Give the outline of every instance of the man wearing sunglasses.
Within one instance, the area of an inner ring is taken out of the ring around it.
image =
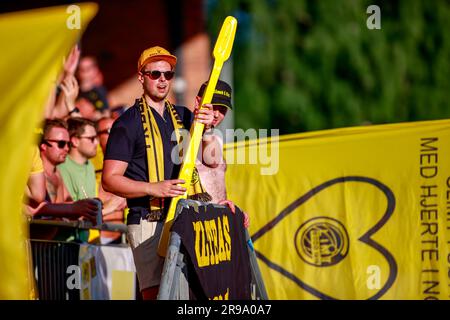
[[[50,201],[54,203],[60,203],[70,201],[72,201],[70,194],[65,186],[60,172],[57,168],[58,165],[64,162],[68,153],[70,141],[67,125],[63,120],[47,120],[44,126],[43,134],[43,138],[40,145],[41,157],[43,162],[46,179],[47,194]]]
[[[72,198],[76,201],[82,199],[96,197],[96,189],[95,170],[93,165],[89,159],[95,157],[97,151],[98,139],[95,127],[95,123],[87,119],[81,118],[71,118],[67,120],[70,139],[70,151],[64,162],[58,166],[66,186]]]
[[[64,162],[69,150],[69,134],[67,125],[64,121],[55,119],[56,120],[46,120],[43,130],[43,135],[40,144],[40,155],[44,169],[46,193],[45,201],[30,209],[28,213],[35,218],[40,218],[45,217],[77,219],[83,217],[95,222],[97,210],[97,204],[90,199],[82,200],[74,202],[64,183],[60,172],[56,166]],[[38,238],[61,240],[73,240],[73,235],[54,228],[48,228],[41,226],[31,225],[30,233]]]
[[[180,139],[175,135],[183,129],[189,130],[194,119],[210,127],[213,121],[212,106],[206,104],[204,109],[196,111],[195,115],[185,107],[172,106],[167,98],[171,88],[177,58],[161,47],[153,47],[143,51],[138,61],[138,78],[143,88],[143,96],[130,108],[115,121],[109,136],[105,157],[102,181],[105,190],[126,198],[129,209],[127,218],[128,230],[128,238],[132,249],[141,291],[144,299],[156,299],[164,260],[156,253],[162,228],[171,198],[188,192],[188,196],[195,196],[200,202],[210,198],[201,186],[201,182],[197,180],[188,185],[188,190],[178,184],[185,182],[177,179],[180,167],[179,163],[175,164],[172,160],[172,151],[180,146]]]

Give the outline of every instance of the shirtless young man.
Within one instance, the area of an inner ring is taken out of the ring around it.
[[[205,146],[203,149],[203,161],[197,161],[196,166],[202,182],[207,192],[211,195],[213,203],[228,205],[234,213],[234,206],[233,202],[227,199],[226,187],[225,182],[226,163],[223,157],[223,142],[220,136],[214,134],[214,127],[216,127],[222,122],[226,115],[227,111],[232,109],[231,96],[232,88],[225,82],[218,79],[211,103],[213,108],[214,119],[212,125],[212,129],[206,131],[204,136]],[[207,84],[205,81],[202,85],[196,97],[195,104],[196,110],[199,106]],[[249,216],[244,212],[244,223],[245,227],[249,226]]]

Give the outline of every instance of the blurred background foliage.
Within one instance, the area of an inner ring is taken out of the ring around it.
[[[310,1],[304,0],[208,0],[206,9],[209,32],[214,43],[223,20],[229,14],[239,19],[233,53],[235,128],[280,128],[280,134],[349,126],[445,118],[450,118],[450,106],[448,102],[450,95],[450,1],[411,0],[407,1],[333,0]],[[366,12],[368,5],[377,4],[381,10],[381,30],[369,30],[365,24],[369,16]]]

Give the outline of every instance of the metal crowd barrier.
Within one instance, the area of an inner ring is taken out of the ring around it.
[[[75,243],[64,243],[48,241],[31,240],[31,246],[33,261],[34,273],[36,280],[36,284],[39,300],[80,300],[80,290],[69,290],[66,284],[67,280],[67,270],[70,265],[78,265],[79,245]]]
[[[33,263],[33,267],[35,282],[39,300],[80,300],[80,290],[73,290],[68,287],[67,282],[68,278],[71,274],[67,272],[69,266],[78,266],[79,262],[79,255],[80,243],[37,239],[30,239]],[[127,230],[127,226],[118,224],[105,223],[100,226],[93,226],[91,222],[87,221],[66,221],[44,220],[31,220],[30,227],[36,226],[37,227],[42,226],[77,229],[82,230],[95,229],[105,231],[115,231],[124,234]]]
[[[159,300],[189,300],[189,285],[186,264],[184,260],[184,255],[180,251],[182,242],[179,234],[172,231],[169,237],[169,244],[162,272],[161,281],[157,298]],[[252,300],[269,300],[263,279],[258,264],[256,255],[254,251],[253,244],[247,229],[245,229],[245,233],[249,258],[251,274]],[[208,205],[209,204],[193,200],[182,199],[178,202],[174,219],[182,212],[184,208],[191,206],[195,207]],[[225,206],[219,205],[213,205],[219,208],[225,208]]]

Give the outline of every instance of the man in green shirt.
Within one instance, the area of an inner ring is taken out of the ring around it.
[[[97,197],[96,190],[95,168],[89,159],[93,158],[96,154],[98,140],[95,125],[92,121],[81,118],[70,118],[68,123],[70,138],[70,150],[65,162],[59,165],[58,168],[63,178],[64,183],[74,201],[89,198]]]

